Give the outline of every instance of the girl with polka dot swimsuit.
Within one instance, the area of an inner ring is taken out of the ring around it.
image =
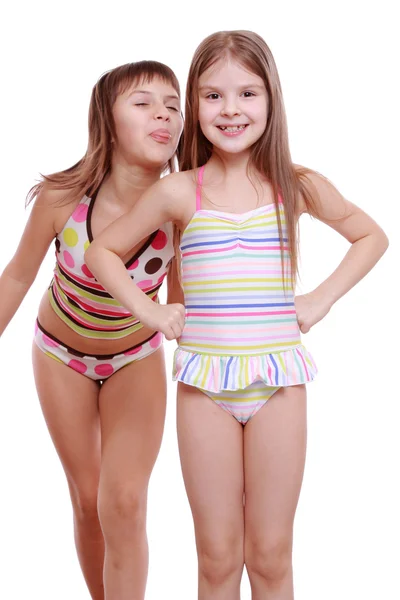
[[[89,111],[89,144],[85,156],[70,169],[44,177],[27,196],[35,202],[19,248],[0,278],[0,334],[4,331],[34,279],[50,244],[54,239],[56,260],[53,279],[40,304],[33,345],[33,361],[36,386],[47,424],[67,477],[73,508],[76,546],[82,570],[92,598],[98,600],[144,598],[148,566],[148,553],[145,522],[148,482],[160,446],[165,416],[166,382],[161,330],[144,324],[97,281],[85,262],[85,252],[103,229],[128,212],[144,192],[165,173],[173,171],[182,127],[179,83],[170,68],[153,60],[122,65],[104,74],[93,88]],[[157,227],[129,250],[123,258],[125,275],[138,286],[152,303],[158,303],[159,289],[168,274],[168,294],[174,291],[174,252],[172,224]]]
[[[178,338],[172,377],[178,381],[177,410],[178,439],[183,475],[193,516],[199,564],[198,598],[239,600],[242,574],[246,565],[253,599],[293,600],[292,546],[294,517],[302,482],[306,445],[306,384],[316,376],[315,362],[303,344],[300,336],[325,317],[333,304],[367,274],[387,248],[387,237],[371,217],[345,199],[326,178],[291,161],[281,87],[274,59],[264,39],[250,31],[224,31],[211,35],[198,46],[190,66],[187,84],[185,122],[179,173],[174,173],[154,184],[126,216],[104,231],[86,253],[87,264],[110,293],[137,314],[149,326],[162,329],[168,339]],[[181,280],[184,294],[180,302],[156,306],[124,272],[123,257],[130,245],[164,223],[173,221],[180,235]],[[332,274],[309,294],[295,296],[297,265],[297,224],[301,213],[309,213],[336,230],[352,244],[347,254]]]

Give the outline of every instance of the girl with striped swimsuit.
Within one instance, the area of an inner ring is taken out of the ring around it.
[[[106,230],[87,251],[88,266],[111,294],[149,326],[162,330],[168,339],[177,338],[179,345],[175,353],[173,378],[178,381],[178,436],[183,474],[194,520],[199,564],[199,597],[203,600],[238,600],[244,564],[249,575],[253,599],[291,600],[294,594],[291,559],[293,523],[303,475],[306,445],[306,383],[313,379],[317,369],[299,336],[323,318],[334,304],[371,269],[387,248],[387,237],[367,214],[343,198],[324,177],[291,162],[280,83],[273,58],[264,40],[252,32],[218,32],[205,39],[194,55],[188,77],[183,149],[180,164],[182,172],[168,176],[153,186],[128,215]],[[176,304],[153,305],[125,273],[121,259],[130,244],[169,220],[177,226],[183,297],[176,291]],[[350,250],[333,274],[308,295],[294,296],[297,268],[296,229],[299,216],[306,211],[331,226],[351,243]]]

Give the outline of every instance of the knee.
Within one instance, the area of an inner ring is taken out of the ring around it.
[[[110,489],[106,492],[100,491],[98,506],[100,520],[105,535],[120,529],[131,535],[136,531],[145,530],[147,502],[147,490],[138,490],[135,486],[124,484]]]
[[[271,539],[266,539],[262,540],[258,539],[246,540],[245,547],[245,563],[250,579],[252,575],[260,577],[272,586],[279,585],[284,580],[291,569],[292,557],[292,537],[282,536]]]
[[[68,481],[75,520],[80,524],[89,522],[98,521],[98,511],[97,507],[98,491],[98,487],[97,482],[91,484],[87,482],[83,485],[78,485],[74,482]]]
[[[220,541],[212,540],[197,542],[199,565],[199,570],[202,577],[211,585],[217,586],[227,581],[236,575],[240,578],[240,574],[242,573],[244,564],[243,549],[243,543],[242,539]]]

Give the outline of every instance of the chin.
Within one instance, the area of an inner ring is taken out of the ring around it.
[[[142,161],[144,165],[151,169],[163,169],[168,162],[172,156],[168,153],[164,153],[161,155],[158,153],[154,155],[149,155],[142,157]]]
[[[216,148],[221,152],[228,154],[237,154],[246,153],[250,152],[250,150],[254,142],[249,143],[227,144],[213,144],[214,148]]]

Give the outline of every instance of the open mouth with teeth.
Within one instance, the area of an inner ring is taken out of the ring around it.
[[[229,126],[217,126],[221,131],[225,131],[229,133],[234,133],[239,131],[243,131],[248,125],[246,123],[245,125]]]

